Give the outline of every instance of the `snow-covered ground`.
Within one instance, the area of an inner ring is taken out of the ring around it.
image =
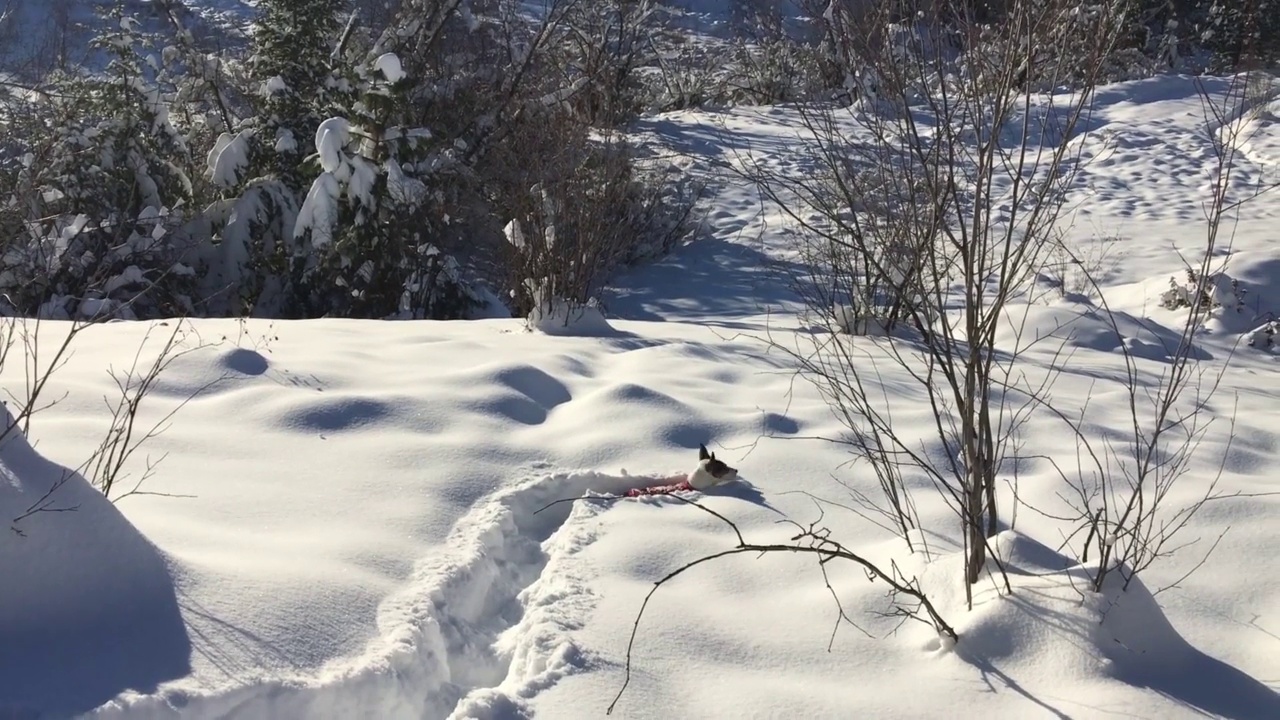
[[[89,61],[94,63],[89,44],[100,24],[98,13],[118,8],[140,20],[146,30],[160,32],[163,37],[171,37],[172,29],[163,4],[145,0],[8,0],[0,5],[0,62],[0,72],[29,70],[29,63],[34,62],[40,67],[49,68],[58,57],[72,65]],[[246,39],[248,26],[256,7],[256,0],[197,0],[173,5],[173,10],[186,28],[192,31],[197,39],[215,38],[218,45],[238,44]]]
[[[75,476],[60,490],[78,511],[30,516],[0,544],[0,717],[205,718],[578,718],[602,715],[622,685],[632,624],[652,584],[691,559],[734,547],[733,531],[711,516],[668,497],[545,506],[558,499],[654,484],[690,470],[701,442],[741,472],[739,481],[702,497],[754,542],[783,542],[820,512],[809,495],[846,501],[845,482],[871,492],[875,485],[840,446],[812,439],[842,430],[823,402],[762,339],[800,332],[778,233],[782,219],[745,183],[723,176],[699,238],[670,257],[620,277],[606,299],[613,331],[580,338],[526,332],[518,319],[459,322],[196,322],[207,348],[182,357],[166,372],[143,414],[154,420],[206,386],[143,451],[163,460],[141,494],[110,505]],[[1226,458],[1220,491],[1250,495],[1207,505],[1185,533],[1203,542],[1150,569],[1126,594],[1087,597],[1071,589],[1059,524],[1023,508],[998,545],[1012,567],[1014,595],[981,584],[973,612],[963,611],[955,522],[941,503],[920,492],[931,557],[910,556],[890,534],[852,513],[827,506],[823,522],[843,544],[921,575],[962,640],[951,648],[925,625],[881,618],[886,592],[856,568],[831,566],[831,588],[811,558],[738,555],[700,566],[663,587],[649,604],[633,648],[630,683],[614,713],[624,718],[1280,717],[1280,500],[1275,458],[1280,451],[1278,356],[1240,347],[1208,412],[1221,417],[1169,504],[1192,501]],[[1156,303],[1205,234],[1200,211],[1210,154],[1200,101],[1188,78],[1164,78],[1104,88],[1072,229],[1084,249],[1093,237],[1115,237],[1105,256],[1105,291],[1114,310],[1132,317],[1125,339],[1108,332],[1083,304],[1049,295],[1027,315],[1034,331],[1050,332],[1069,319],[1073,354],[1052,394],[1063,410],[1089,402],[1088,426],[1099,437],[1126,429],[1120,341],[1135,349],[1145,378],[1156,378],[1165,365],[1159,341],[1180,326],[1181,315]],[[115,323],[89,329],[47,393],[65,400],[35,418],[31,440],[11,435],[0,449],[0,511],[18,513],[99,443],[106,422],[101,398],[113,389],[106,367],[128,365],[150,325]],[[646,120],[640,128],[705,170],[745,149],[780,167],[797,167],[795,114],[783,107],[684,113]],[[1241,207],[1229,273],[1249,289],[1250,312],[1280,311],[1280,195]],[[1247,183],[1280,162],[1280,105],[1260,113],[1236,182]],[[883,385],[900,405],[895,421],[925,428],[934,420],[908,377],[886,365]],[[1043,415],[1027,428],[1022,454],[1075,459],[1075,441]],[[1228,316],[1197,338],[1203,368],[1221,368],[1244,327]],[[1018,481],[1022,496],[1037,507],[1053,508],[1062,484],[1046,463],[1027,462]],[[867,633],[837,625],[834,596]],[[1030,367],[1053,363],[1055,346],[1028,351]],[[1229,527],[1209,561],[1184,580],[1213,539]],[[9,363],[3,382],[22,383],[22,365]]]

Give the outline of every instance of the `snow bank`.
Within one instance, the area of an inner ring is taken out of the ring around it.
[[[612,327],[597,304],[577,305],[561,299],[543,300],[534,307],[527,319],[531,328],[547,335],[553,335],[587,337],[606,337],[616,334],[616,330]]]
[[[154,692],[159,684],[188,675],[191,647],[166,559],[119,512],[76,471],[53,463],[38,454],[16,427],[6,407],[4,428],[12,428],[0,443],[0,516],[7,526],[0,542],[0,577],[5,578],[0,605],[0,717],[60,716],[88,711],[123,691]]]
[[[1280,696],[1260,681],[1195,649],[1181,636],[1140,577],[1127,584],[1119,573],[1110,575],[1101,593],[1089,591],[1089,571],[1035,540],[1013,531],[1005,531],[994,540],[998,554],[1003,558],[1015,592],[999,597],[989,585],[977,593],[974,612],[965,613],[958,594],[934,591],[933,596],[950,596],[950,615],[962,618],[960,642],[953,648],[957,656],[990,676],[1000,677],[1003,668],[1015,668],[1028,682],[1022,692],[1045,691],[1044,710],[1090,707],[1089,695],[1049,700],[1048,692],[1055,682],[1091,689],[1097,699],[1149,692],[1171,701],[1190,715],[1203,714],[1222,717],[1270,717],[1280,708]],[[962,556],[943,559],[930,575],[936,582],[963,566]]]

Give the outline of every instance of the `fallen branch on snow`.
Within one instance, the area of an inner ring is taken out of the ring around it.
[[[731,528],[737,543],[732,548],[703,556],[688,562],[673,570],[657,581],[646,595],[634,621],[627,647],[624,683],[607,709],[607,714],[611,714],[630,683],[634,645],[642,618],[652,597],[663,585],[696,566],[725,557],[748,553],[790,553],[816,556],[826,584],[837,604],[838,614],[831,641],[842,622],[858,627],[846,614],[827,576],[826,563],[835,560],[845,560],[861,565],[870,581],[882,581],[890,587],[894,616],[926,622],[953,641],[958,640],[958,633],[942,617],[915,580],[906,578],[894,563],[887,572],[831,538],[829,530],[818,525],[822,518],[806,526],[788,520],[782,521],[793,525],[800,531],[789,539],[791,544],[760,544],[747,542],[738,526],[724,515],[689,498],[673,493],[662,493],[716,518]],[[539,509],[535,514],[559,504],[581,500],[607,502],[633,498],[637,495],[588,495],[557,500]],[[900,595],[910,599],[901,602],[897,599]]]

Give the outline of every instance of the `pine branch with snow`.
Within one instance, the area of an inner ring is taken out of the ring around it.
[[[407,76],[397,55],[384,53],[348,70],[349,85],[358,91],[358,101],[351,103],[345,116],[328,117],[319,124],[314,138],[314,158],[321,171],[312,184],[300,210],[294,232],[295,240],[310,244],[309,257],[301,264],[310,291],[308,312],[377,317],[460,317],[479,301],[462,280],[455,260],[442,252],[429,232],[431,222],[424,222],[430,192],[427,183],[418,176],[435,149],[431,132],[403,125],[408,105],[405,93]]]
[[[103,72],[97,75],[54,74],[50,79],[51,93],[27,96],[25,109],[42,128],[15,139],[21,146],[26,228],[11,241],[0,277],[0,292],[6,292],[22,312],[53,317],[149,317],[187,314],[195,308],[193,256],[200,240],[179,231],[186,221],[184,206],[193,196],[188,138],[170,111],[176,96],[167,70],[154,53],[154,39],[142,33],[136,20],[117,10],[105,16],[103,29],[92,45],[110,58]]]

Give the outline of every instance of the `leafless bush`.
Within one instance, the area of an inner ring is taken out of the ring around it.
[[[186,320],[176,320],[151,325],[135,353],[129,366],[121,369],[111,367],[107,369],[118,391],[118,396],[104,398],[110,413],[110,425],[101,443],[85,465],[87,478],[109,499],[116,500],[139,494],[154,494],[141,489],[143,483],[154,475],[156,466],[164,457],[154,460],[148,457],[143,471],[125,492],[113,495],[119,483],[129,479],[127,463],[143,446],[166,430],[172,418],[190,402],[215,385],[226,380],[226,375],[209,380],[203,386],[196,388],[154,422],[139,423],[139,412],[144,402],[174,361],[192,352],[209,348],[213,345],[204,341]],[[157,336],[161,339],[158,349],[149,347]]]
[[[525,316],[537,306],[562,302],[575,309],[594,301],[608,274],[625,265],[667,253],[686,233],[697,194],[680,192],[680,186],[664,184],[665,179],[645,169],[626,140],[614,134],[589,134],[569,130],[561,134],[562,152],[554,157],[555,166],[541,168],[541,181],[529,190],[505,232],[509,241],[507,275],[517,312]]]
[[[553,51],[565,77],[570,79],[571,98],[569,102],[578,116],[590,124],[613,127],[632,118],[640,109],[640,83],[636,73],[640,67],[651,64],[653,55],[652,34],[660,28],[660,8],[654,0],[596,0],[591,2],[576,2],[569,8],[563,30]]]
[[[644,95],[642,104],[651,110],[665,112],[730,103],[725,69],[720,54],[726,47],[709,41],[705,43],[686,43],[675,47],[664,53],[655,53],[655,67],[640,75]]]
[[[926,478],[957,514],[963,533],[967,598],[986,566],[989,538],[1000,528],[995,481],[1035,403],[1006,394],[1018,358],[1034,340],[1022,340],[1014,304],[1032,293],[1035,278],[1051,255],[1068,189],[1081,162],[1078,135],[1086,131],[1094,85],[1118,35],[1118,16],[1095,16],[1087,52],[1067,59],[1044,55],[1040,50],[1058,31],[1055,22],[1075,4],[1064,0],[1010,0],[998,24],[982,20],[967,2],[938,2],[924,15],[909,0],[879,0],[867,4],[856,25],[845,14],[833,14],[828,28],[849,76],[859,83],[858,101],[846,111],[805,105],[800,114],[815,156],[813,172],[792,176],[750,163],[748,173],[799,229],[797,248],[808,270],[800,288],[809,311],[828,330],[792,345],[781,343],[844,421],[848,435],[842,439],[876,469],[886,496],[881,508],[904,536],[914,520],[903,474]],[[876,362],[896,366],[913,379],[937,420],[928,437],[912,437],[895,420]],[[1058,88],[1070,81],[1074,92],[1043,95],[1032,91],[1029,72]],[[997,333],[1012,323],[1018,338],[1014,347],[997,347]],[[893,336],[879,343],[848,337],[849,331]],[[912,26],[897,23],[903,17],[918,19]]]
[[[21,536],[21,523],[36,515],[57,512],[72,512],[79,508],[60,502],[59,490],[74,477],[82,475],[112,502],[135,494],[164,494],[142,490],[142,484],[152,476],[161,459],[147,458],[144,471],[124,492],[119,492],[121,482],[129,478],[129,460],[147,443],[165,431],[170,420],[189,402],[224,378],[217,378],[190,393],[153,423],[140,422],[141,410],[163,374],[175,360],[188,353],[213,345],[202,341],[186,321],[172,320],[151,325],[128,367],[120,371],[108,368],[119,394],[102,398],[111,414],[102,440],[75,469],[56,481],[17,517],[7,519],[12,530]],[[32,418],[66,399],[66,394],[50,397],[50,384],[67,363],[79,338],[98,324],[81,321],[59,322],[5,316],[0,322],[0,372],[17,359],[14,352],[21,353],[23,391],[7,390],[6,410],[11,421],[0,432],[0,443],[12,433],[30,435]]]
[[[731,101],[737,104],[772,104],[823,99],[839,86],[836,67],[820,48],[785,37],[751,44],[743,41],[735,43],[731,62],[724,81],[726,93]]]
[[[1271,107],[1280,97],[1280,84],[1274,74],[1261,70],[1255,70],[1245,74],[1246,80],[1246,85],[1243,90],[1243,96],[1244,116],[1250,120],[1258,120],[1269,112],[1273,112]]]
[[[1067,515],[1050,515],[1076,525],[1072,538],[1084,537],[1079,558],[1091,568],[1091,588],[1098,592],[1113,574],[1127,587],[1137,575],[1195,542],[1181,539],[1198,512],[1211,502],[1241,495],[1218,490],[1223,464],[1211,477],[1197,477],[1192,465],[1208,433],[1219,422],[1208,409],[1230,364],[1230,355],[1217,367],[1203,361],[1196,340],[1205,322],[1215,313],[1233,311],[1223,299],[1232,293],[1222,256],[1228,255],[1237,208],[1280,185],[1273,183],[1241,189],[1232,182],[1246,137],[1248,97],[1256,83],[1247,73],[1234,77],[1222,94],[1212,93],[1201,83],[1200,92],[1214,159],[1210,166],[1209,196],[1205,200],[1205,233],[1202,254],[1187,265],[1187,281],[1169,307],[1186,311],[1177,337],[1164,347],[1166,354],[1157,382],[1149,382],[1142,361],[1125,343],[1120,346],[1126,370],[1121,380],[1127,399],[1129,425],[1118,442],[1095,442],[1083,432],[1085,409],[1074,415],[1049,407],[1077,435],[1077,471],[1060,470],[1070,489]],[[1123,337],[1117,318],[1092,278],[1106,320],[1117,337]],[[1184,487],[1193,482],[1195,500],[1177,504],[1170,496],[1175,487]],[[1235,435],[1230,427],[1222,462]]]
[[[14,432],[29,433],[32,416],[57,403],[61,398],[48,399],[46,391],[50,380],[65,364],[70,357],[72,344],[75,338],[86,326],[82,323],[72,323],[68,325],[62,338],[51,346],[43,344],[41,332],[42,320],[27,320],[7,313],[0,321],[0,371],[9,364],[15,344],[22,352],[23,389],[21,394],[15,394],[12,389],[6,389],[7,401],[13,421],[0,435],[0,440]]]
[[[1062,232],[1054,242],[1041,272],[1043,281],[1065,298],[1094,298],[1096,286],[1106,278],[1109,260],[1120,238],[1113,236],[1095,236],[1083,242],[1070,240]]]

